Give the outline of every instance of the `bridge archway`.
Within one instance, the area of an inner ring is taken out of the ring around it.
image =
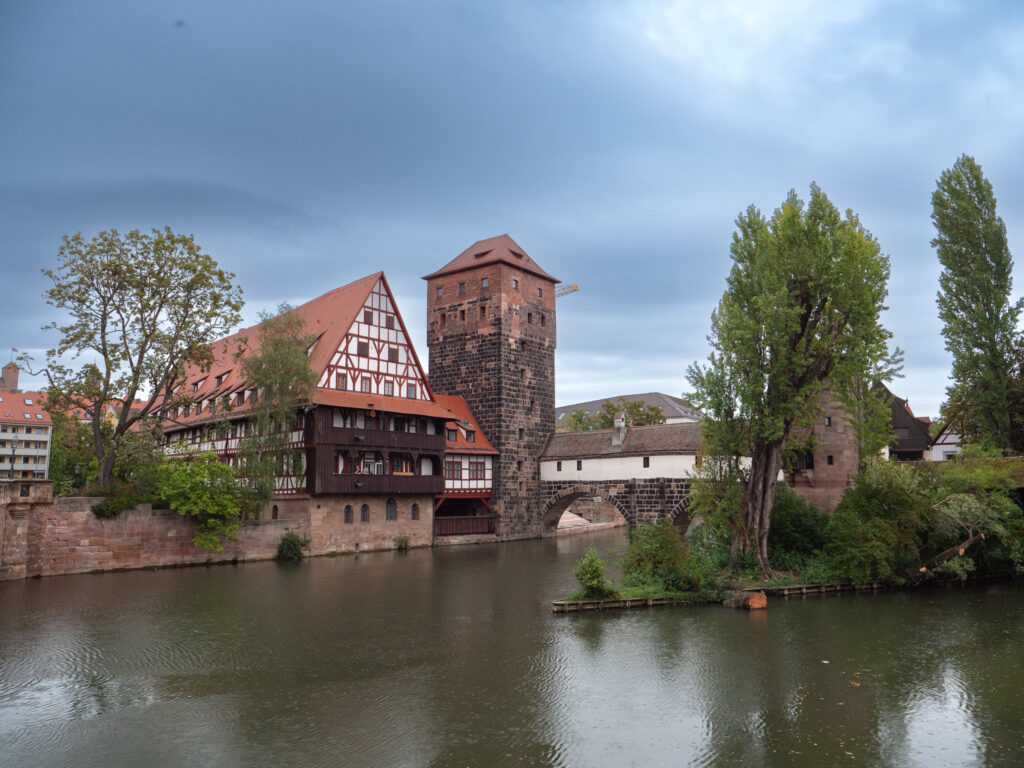
[[[544,535],[553,534],[557,529],[561,516],[573,502],[582,498],[600,496],[604,502],[612,505],[632,528],[633,520],[628,508],[623,506],[616,496],[596,486],[581,485],[563,489],[552,496],[545,505],[542,521],[542,530]]]
[[[668,516],[674,525],[679,528],[680,532],[688,534],[690,531],[690,516],[688,510],[693,497],[687,494],[673,507]]]

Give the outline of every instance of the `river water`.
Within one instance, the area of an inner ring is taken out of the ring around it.
[[[649,609],[599,615],[552,615],[549,601],[573,591],[572,563],[592,544],[611,559],[625,547],[622,529],[592,536],[307,560],[291,568],[267,563],[63,577],[0,584],[0,766],[645,766],[1024,766],[1024,584],[1019,582],[869,595],[770,601],[768,611],[751,612],[714,607]]]

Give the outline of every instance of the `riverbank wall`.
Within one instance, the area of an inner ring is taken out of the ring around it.
[[[320,555],[395,548],[397,534],[408,536],[410,546],[429,546],[433,523],[428,499],[421,500],[425,509],[421,519],[388,521],[383,510],[375,510],[371,522],[352,522],[352,512],[306,499],[276,501],[266,519],[244,522],[235,541],[225,541],[223,552],[213,552],[194,546],[195,524],[189,519],[169,510],[154,510],[145,503],[111,518],[96,517],[91,508],[99,500],[85,497],[54,498],[50,481],[0,481],[0,581],[43,576],[270,559],[275,556],[282,536],[289,531],[309,541],[307,554]]]

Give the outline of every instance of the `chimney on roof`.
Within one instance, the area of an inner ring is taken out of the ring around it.
[[[0,391],[16,392],[18,387],[19,373],[19,368],[17,364],[10,362],[4,367],[0,373]]]
[[[621,446],[625,441],[627,430],[626,421],[624,412],[620,411],[615,413],[614,422],[614,427],[612,441],[612,446]]]

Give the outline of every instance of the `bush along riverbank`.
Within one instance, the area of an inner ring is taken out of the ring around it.
[[[648,605],[697,604],[722,601],[752,607],[742,593],[818,594],[918,586],[927,583],[1020,575],[1024,558],[1024,517],[1011,473],[969,451],[966,459],[926,468],[879,460],[869,461],[832,515],[824,514],[783,485],[778,488],[768,549],[776,576],[768,582],[760,580],[760,566],[754,553],[737,554],[733,539],[738,510],[714,509],[697,511],[706,519],[685,542],[670,521],[641,526],[630,534],[630,544],[621,559],[622,585],[614,585],[605,576],[605,564],[594,549],[587,552],[574,571],[582,589],[555,604],[555,610],[583,610]],[[565,608],[565,603],[591,603],[587,608]]]

